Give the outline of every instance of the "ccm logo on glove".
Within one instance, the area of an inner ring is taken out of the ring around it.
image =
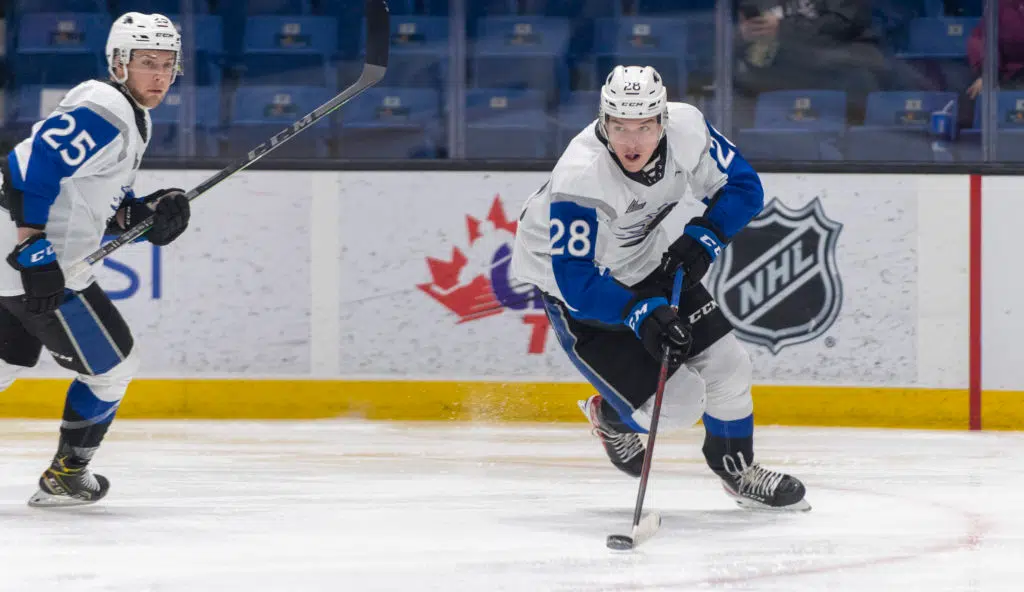
[[[55,259],[56,255],[52,245],[47,240],[45,249],[30,253],[23,253],[23,255],[29,255],[29,261],[26,267],[31,266],[44,264]]]
[[[712,222],[704,217],[695,217],[687,224],[682,235],[671,245],[663,256],[659,270],[666,278],[672,277],[677,269],[682,269],[684,273],[683,289],[688,290],[699,284],[712,263],[726,246],[726,242]]]

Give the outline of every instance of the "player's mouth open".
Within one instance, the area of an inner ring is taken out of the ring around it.
[[[633,162],[637,161],[640,157],[640,154],[636,153],[626,153],[624,156],[628,161]]]

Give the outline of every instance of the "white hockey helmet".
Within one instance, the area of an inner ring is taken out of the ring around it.
[[[666,122],[667,112],[667,92],[660,75],[652,66],[626,66],[618,65],[611,71],[601,89],[599,120],[602,130],[608,117],[614,117],[624,119],[644,119],[656,117],[663,126]]]
[[[143,49],[167,50],[176,52],[175,64],[171,80],[172,84],[181,67],[181,37],[172,22],[166,16],[159,14],[146,14],[135,12],[129,12],[116,19],[111,28],[106,45],[106,58],[110,75],[122,85],[127,79],[127,70],[120,79],[114,73],[115,60],[127,67],[133,50]]]

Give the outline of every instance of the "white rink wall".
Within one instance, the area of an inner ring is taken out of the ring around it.
[[[111,256],[112,264],[128,266],[140,278],[137,293],[117,301],[143,348],[146,376],[314,376],[328,378],[392,378],[576,380],[575,372],[550,334],[541,353],[528,352],[532,328],[522,317],[544,313],[534,305],[460,323],[458,315],[416,286],[433,284],[428,258],[449,262],[458,248],[467,261],[454,280],[457,289],[480,277],[493,289],[492,262],[513,236],[487,219],[497,199],[505,221],[514,223],[523,201],[548,178],[544,173],[410,172],[255,172],[242,173],[195,202],[191,229],[175,244],[160,251],[159,298],[153,298],[153,246],[131,245]],[[776,355],[767,347],[750,344],[760,382],[965,388],[967,379],[968,234],[967,177],[765,174],[766,202],[776,199],[796,210],[819,198],[825,215],[842,225],[834,253],[842,290],[839,316],[820,338],[782,348]],[[136,188],[140,194],[165,186],[191,187],[210,172],[142,171]],[[124,290],[131,284],[127,272],[107,266],[98,271],[100,283],[109,290]],[[689,199],[662,224],[681,225],[704,207]],[[479,220],[479,237],[470,241],[467,218]]]
[[[422,381],[579,384],[581,380],[560,349],[538,303],[507,277],[508,251],[522,202],[546,180],[547,173],[457,172],[346,172],[252,171],[237,175],[194,203],[192,227],[179,241],[159,252],[146,243],[119,250],[97,273],[106,289],[133,293],[116,301],[134,330],[144,361],[143,377],[177,379],[312,379],[406,383]],[[957,408],[970,386],[970,177],[966,175],[892,175],[764,174],[766,203],[775,202],[796,221],[775,220],[773,230],[735,249],[736,260],[708,278],[713,292],[729,311],[755,305],[755,324],[786,324],[786,318],[823,304],[804,292],[780,289],[795,277],[787,266],[810,265],[811,285],[823,285],[839,312],[802,330],[808,335],[777,343],[748,339],[757,384],[766,389],[801,387],[906,394],[951,391]],[[1008,261],[1023,207],[1016,177],[988,177],[983,182],[984,388],[1024,392],[1024,364],[1017,363],[1012,344],[1024,329],[1024,305],[1016,299],[1024,286]],[[143,171],[135,187],[140,194],[165,186],[192,187],[214,171]],[[783,247],[800,227],[820,237],[787,254],[779,250],[741,270],[742,252]],[[688,198],[662,223],[680,226],[703,207]],[[759,301],[750,300],[758,266],[776,275]],[[64,372],[47,359],[32,375],[63,378]],[[829,235],[822,223],[839,228]]]

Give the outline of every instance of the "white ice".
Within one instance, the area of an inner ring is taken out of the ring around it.
[[[647,506],[662,513],[664,524],[656,536],[631,554],[606,550],[605,536],[629,530],[637,483],[611,467],[583,424],[567,426],[378,423],[351,421],[283,422],[148,422],[118,420],[93,465],[112,480],[111,494],[97,506],[58,510],[30,509],[24,504],[55,446],[55,422],[0,421],[0,590],[23,592],[311,591],[430,590],[613,591],[617,590],[952,591],[1020,591],[1024,580],[1024,434],[759,427],[756,443],[759,462],[803,478],[814,510],[801,514],[752,513],[735,507],[702,461],[700,427],[658,440]]]

